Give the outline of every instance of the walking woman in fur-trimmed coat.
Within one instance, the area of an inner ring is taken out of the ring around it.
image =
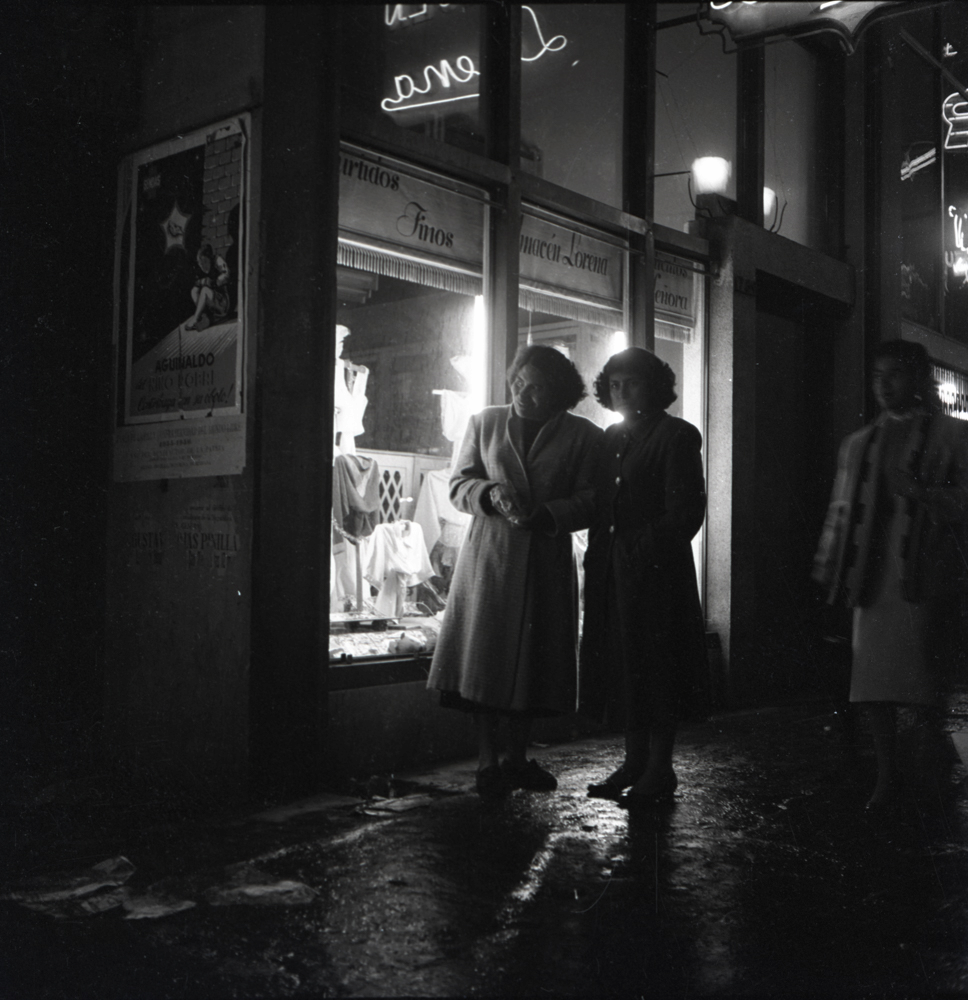
[[[577,587],[571,533],[589,526],[594,506],[593,481],[603,431],[591,421],[568,412],[586,395],[582,378],[569,359],[552,347],[533,345],[520,349],[507,374],[513,405],[489,407],[471,418],[449,486],[453,506],[474,516],[459,555],[427,686],[441,692],[441,705],[473,712],[477,720],[480,755],[477,786],[482,795],[502,795],[514,788],[548,791],[557,787],[556,777],[525,756],[533,717],[574,712],[576,705]],[[497,732],[500,717],[509,719],[510,755],[501,765],[498,761]]]
[[[814,567],[814,578],[827,588],[830,603],[843,596],[854,612],[850,701],[861,703],[872,732],[878,766],[877,783],[866,807],[872,812],[893,808],[900,789],[897,757],[896,706],[917,706],[929,729],[938,729],[952,630],[957,627],[966,576],[965,518],[968,507],[968,424],[941,414],[928,354],[918,343],[897,340],[882,343],[875,352],[871,387],[881,412],[874,422],[847,437],[840,448],[838,472]]]

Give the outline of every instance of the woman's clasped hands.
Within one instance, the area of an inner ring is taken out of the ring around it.
[[[530,514],[526,513],[513,490],[502,484],[496,484],[490,488],[488,495],[490,502],[496,513],[503,517],[515,527],[530,530],[538,529],[553,530],[554,526],[553,518],[545,505],[541,505]]]
[[[488,495],[494,510],[515,526],[522,526],[527,519],[527,515],[523,511],[514,492],[503,484],[496,484],[490,488]]]

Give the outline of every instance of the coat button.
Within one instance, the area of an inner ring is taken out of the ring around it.
[[[609,526],[609,532],[614,534],[615,528],[614,524]]]
[[[620,477],[616,477],[615,481],[616,485],[619,485],[621,481],[621,479]]]

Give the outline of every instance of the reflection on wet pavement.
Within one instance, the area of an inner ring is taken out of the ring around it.
[[[214,870],[163,879],[165,892],[199,900],[199,906],[160,921],[123,925],[104,914],[85,923],[55,925],[4,907],[2,931],[29,948],[40,929],[65,960],[85,953],[73,970],[102,997],[122,996],[134,979],[127,965],[139,957],[141,996],[597,996],[789,995],[847,997],[968,991],[968,851],[960,763],[942,783],[923,782],[896,818],[872,822],[862,814],[873,771],[866,747],[852,748],[833,714],[818,708],[777,710],[731,716],[688,728],[676,751],[680,789],[673,805],[631,818],[613,802],[586,798],[585,786],[614,768],[622,756],[618,737],[595,739],[535,751],[561,782],[557,794],[519,792],[496,804],[474,796],[472,764],[414,777],[412,807],[395,812],[342,805],[339,814],[300,818],[299,835],[276,847],[262,824],[263,849],[246,855],[261,877],[295,881],[315,890],[315,899],[300,908],[205,906]],[[94,958],[115,960],[115,973],[86,971]],[[172,974],[182,977],[179,992],[168,991]]]

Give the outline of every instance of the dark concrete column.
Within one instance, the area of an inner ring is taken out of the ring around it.
[[[338,224],[338,39],[331,7],[270,5],[266,9],[265,83],[260,306],[256,358],[255,524],[252,623],[252,758],[255,789],[277,796],[299,794],[326,782],[321,750],[326,716],[325,676],[328,640],[328,594],[337,228]]]
[[[898,236],[902,231],[900,174],[895,156],[900,144],[898,137],[900,123],[895,109],[900,98],[897,92],[898,75],[893,69],[900,41],[885,25],[875,25],[876,30],[864,38],[867,123],[865,148],[868,209],[866,288],[866,345],[869,352],[881,341],[901,338],[900,258]]]
[[[655,126],[655,36],[656,10],[654,4],[628,4],[626,10],[625,161],[624,165],[625,207],[629,214],[652,222],[654,215],[654,148]],[[647,234],[629,234],[632,257],[630,269],[629,308],[629,344],[655,350],[654,313],[654,237],[651,228]]]
[[[757,225],[763,225],[764,148],[765,68],[764,49],[761,45],[756,47],[740,47],[737,57],[737,215]]]
[[[520,161],[521,57],[521,11],[518,5],[482,4],[482,115],[488,157],[507,165],[513,171],[504,209],[492,211],[490,220],[489,265],[485,279],[490,351],[490,404],[500,405],[506,402],[505,372],[517,349],[518,325],[519,240],[521,221],[521,192],[516,176]]]

